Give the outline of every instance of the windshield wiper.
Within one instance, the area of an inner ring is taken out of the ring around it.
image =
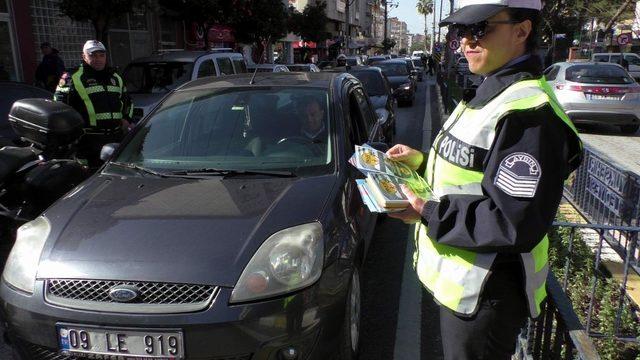
[[[155,171],[132,163],[116,162],[110,162],[109,164],[115,165],[127,168],[136,170],[140,172],[150,174],[159,177],[170,177],[170,174],[163,173]]]
[[[228,169],[206,168],[189,170],[175,171],[170,173],[173,175],[192,175],[196,176],[201,175],[220,175],[226,177],[248,175],[264,175],[276,177],[296,177],[295,173],[288,171],[257,170],[240,170]]]

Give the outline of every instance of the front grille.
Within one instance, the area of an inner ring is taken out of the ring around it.
[[[124,311],[127,312],[184,312],[201,310],[209,304],[217,290],[216,286],[203,285],[151,282],[116,281],[100,280],[50,279],[46,281],[45,298],[51,303],[69,307],[110,311],[120,311],[124,309],[135,309],[139,311]],[[110,289],[117,285],[133,286],[137,288],[139,295],[134,301],[127,303],[121,303],[113,300],[109,295]],[[151,311],[144,311],[145,308],[155,310]]]

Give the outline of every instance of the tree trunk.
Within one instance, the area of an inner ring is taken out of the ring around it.
[[[95,32],[96,40],[102,42],[107,49],[109,46],[108,39],[109,41],[109,33],[108,20],[103,17],[99,17],[91,21],[94,27]]]
[[[613,25],[617,20],[622,13],[634,0],[626,0],[619,8],[612,18],[606,25],[605,28],[604,32],[605,34],[609,32]]]

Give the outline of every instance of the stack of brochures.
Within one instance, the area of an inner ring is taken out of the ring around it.
[[[355,147],[355,152],[349,162],[367,176],[365,179],[357,179],[356,183],[364,202],[371,212],[384,213],[403,211],[409,204],[408,199],[401,189],[401,185],[405,185],[413,191],[418,197],[426,199],[430,194],[430,190],[425,180],[414,171],[404,164],[390,159],[383,153],[365,145]]]

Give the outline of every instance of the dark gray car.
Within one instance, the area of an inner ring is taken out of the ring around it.
[[[415,98],[415,94],[417,86],[415,76],[411,71],[413,70],[413,66],[403,59],[392,59],[373,63],[372,62],[371,66],[379,67],[388,79],[393,89],[394,95],[397,99],[399,104],[403,104],[412,105]]]
[[[361,174],[347,162],[356,145],[379,140],[381,131],[360,82],[349,74],[325,73],[259,73],[250,86],[251,74],[195,80],[172,92],[124,141],[111,156],[106,146],[104,157],[113,156],[98,173],[63,197],[40,217],[22,227],[6,265],[0,286],[0,306],[12,343],[24,358],[42,359],[108,356],[184,359],[328,359],[337,354],[343,359],[355,358],[359,345],[361,269],[377,219],[363,204],[354,181]]]

